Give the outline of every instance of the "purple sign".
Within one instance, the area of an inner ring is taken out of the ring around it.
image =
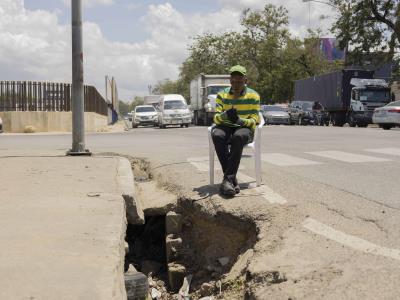
[[[319,45],[319,47],[321,51],[327,60],[331,61],[336,60],[343,60],[345,57],[345,53],[343,50],[339,49],[338,41],[334,38],[320,38]]]

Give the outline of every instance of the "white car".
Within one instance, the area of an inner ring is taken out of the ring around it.
[[[265,122],[265,124],[281,124],[290,125],[290,116],[285,107],[278,105],[262,105],[261,110],[262,108],[262,114],[264,118]]]
[[[158,113],[154,106],[150,105],[138,105],[140,106],[136,106],[134,111],[132,111],[132,128],[136,128],[140,125],[150,125],[157,126],[158,124]]]
[[[385,130],[388,130],[396,126],[400,126],[400,100],[392,102],[382,107],[380,107],[375,109],[372,117],[373,123],[377,124],[382,128]]]

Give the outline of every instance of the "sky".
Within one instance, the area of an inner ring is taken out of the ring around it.
[[[104,97],[105,87],[105,76],[114,77],[117,83],[119,99],[130,102],[134,97],[148,94],[148,86],[165,79],[176,80],[179,75],[179,67],[188,56],[188,47],[195,36],[210,32],[217,34],[233,30],[240,31],[240,15],[245,8],[260,10],[268,3],[285,6],[289,12],[289,28],[292,36],[305,37],[308,28],[314,29],[321,28],[324,36],[330,37],[329,27],[334,18],[335,13],[331,7],[322,3],[313,2],[305,3],[301,0],[174,0],[168,1],[157,0],[83,0],[83,31],[84,77],[85,84],[94,85]],[[0,0],[0,80],[21,80],[64,82],[71,82],[71,0]],[[321,15],[328,17],[321,21]]]

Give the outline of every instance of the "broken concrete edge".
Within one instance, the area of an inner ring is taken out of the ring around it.
[[[125,258],[126,252],[125,239],[127,227],[127,221],[126,217],[122,217],[124,218],[121,218],[121,227],[122,229],[119,238],[120,243],[119,252],[119,259],[118,264],[115,269],[116,274],[114,284],[118,293],[114,293],[115,299],[127,299],[125,283],[124,270],[125,272]],[[121,298],[118,297],[121,296]]]
[[[129,224],[144,224],[144,214],[141,203],[137,194],[135,190],[134,181],[134,177],[131,166],[129,160],[123,157],[119,157],[119,160],[117,170],[117,180],[122,196],[125,201],[126,213],[127,220]]]

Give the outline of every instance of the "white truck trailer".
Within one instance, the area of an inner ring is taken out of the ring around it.
[[[148,96],[144,96],[144,103],[142,104],[146,105],[150,105],[157,106],[160,100],[162,95],[146,95]]]
[[[196,125],[211,125],[215,112],[215,102],[217,94],[222,90],[226,88],[230,87],[230,75],[213,75],[199,74],[196,78],[191,81],[190,86],[190,105],[193,111],[193,123]]]

